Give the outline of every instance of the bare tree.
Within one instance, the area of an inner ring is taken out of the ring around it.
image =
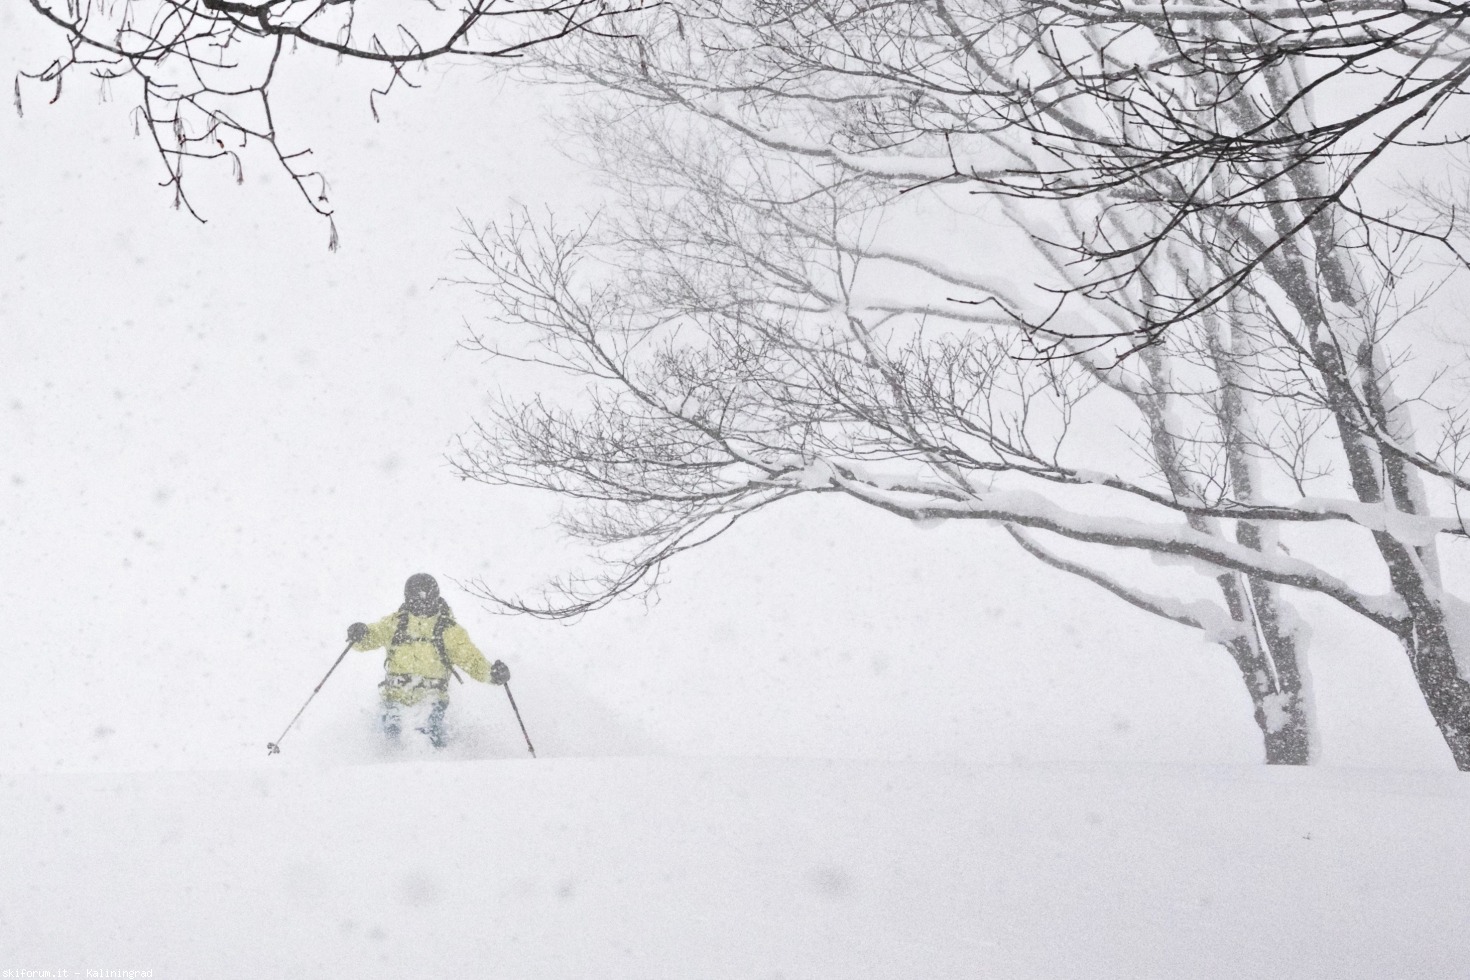
[[[1280,556],[1265,548],[1217,566],[1261,581],[1325,590],[1399,638],[1428,707],[1458,764],[1470,768],[1470,687],[1458,662],[1465,651],[1459,602],[1441,588],[1435,534],[1460,534],[1458,497],[1467,487],[1458,460],[1436,433],[1454,430],[1433,416],[1426,439],[1409,401],[1396,394],[1400,371],[1387,335],[1402,249],[1399,236],[1419,233],[1360,207],[1351,196],[1355,180],[1433,115],[1460,83],[1460,10],[1441,5],[1200,3],[1170,9],[1190,15],[1164,17],[1142,5],[1041,3],[859,5],[834,0],[801,5],[690,4],[649,21],[627,42],[592,39],[556,52],[548,72],[713,126],[790,162],[829,168],[826,183],[868,181],[898,197],[980,194],[1028,232],[1046,260],[1031,289],[957,251],[894,246],[880,256],[951,287],[928,308],[968,304],[976,322],[1019,324],[1033,355],[1116,364],[1178,331],[1207,332],[1210,319],[1230,319],[1227,339],[1244,335],[1248,313],[1258,346],[1232,362],[1268,372],[1236,387],[1279,408],[1256,450],[1264,458],[1293,462],[1296,495],[1311,461],[1308,435],[1334,435],[1349,497],[1326,504],[1268,492],[1227,469],[1204,485],[1225,495],[1208,505],[1176,500],[1193,517],[1237,521],[1234,545],[1254,552],[1252,524],[1340,519],[1371,531],[1372,547],[1390,584],[1391,611],[1332,577],[1291,581],[1263,570]],[[1035,526],[1099,542],[1095,532],[1035,515]],[[1240,439],[1221,428],[1213,440],[1227,460]],[[1184,547],[1173,539],[1150,544],[1166,552]]]
[[[53,25],[66,51],[40,70],[16,75],[14,106],[23,113],[23,78],[50,86],[52,103],[61,97],[64,84],[90,75],[106,92],[125,84],[135,92],[134,126],[153,140],[167,173],[162,185],[174,189],[174,205],[200,218],[186,191],[185,166],[188,161],[228,161],[238,182],[244,179],[242,155],[253,141],[289,176],[308,205],[332,224],[327,179],[306,162],[311,150],[283,146],[272,109],[277,73],[282,57],[299,49],[382,66],[384,83],[369,94],[369,107],[377,118],[377,101],[399,84],[414,87],[413,70],[455,61],[511,59],[538,45],[609,26],[618,15],[640,7],[642,0],[551,0],[522,7],[489,0],[470,0],[457,6],[407,0],[371,5],[352,0],[260,0],[27,0],[36,15]],[[333,225],[329,242],[334,249],[338,238]]]
[[[1274,540],[1282,528],[1311,523],[1366,535],[1383,524],[1383,514],[1348,501],[1302,500],[1304,486],[1320,476],[1319,435],[1331,414],[1314,389],[1312,369],[1244,295],[1221,317],[1207,318],[1122,364],[1081,347],[1071,359],[1037,358],[1024,328],[1004,312],[1017,287],[983,267],[974,276],[887,246],[872,231],[877,218],[892,208],[871,186],[798,161],[754,161],[729,140],[700,147],[645,115],[646,126],[595,124],[630,204],[625,219],[595,238],[522,221],[479,230],[467,248],[498,321],[532,328],[529,351],[479,336],[474,346],[552,366],[592,385],[586,401],[505,403],[466,443],[458,464],[467,478],[554,490],[569,501],[566,528],[599,550],[603,573],[564,582],[536,601],[491,595],[512,609],[552,616],[580,614],[651,584],[667,560],[724,532],[745,514],[798,493],[840,493],[920,522],[978,518],[1004,523],[1027,551],[1156,615],[1207,632],[1228,650],[1240,670],[1271,762],[1302,763],[1310,758],[1310,708],[1304,696],[1295,618],[1278,591],[1283,584],[1328,595],[1378,625],[1401,632],[1408,612],[1396,598],[1366,594],[1320,565],[1287,555]],[[1220,601],[1150,592],[1116,555],[1127,551],[1178,558],[1204,572]],[[1142,469],[1124,473],[1108,450],[1076,435],[1079,421],[1121,419],[1136,436]],[[1452,516],[1401,522],[1398,535],[1464,534]],[[944,301],[957,284],[998,294],[1002,302],[977,306]],[[1104,548],[1083,558],[1040,540],[1037,531]]]
[[[1154,254],[1191,215],[1286,208],[1292,219],[1284,228],[1239,242],[1218,276],[1193,295],[1162,294],[1132,337],[1141,341],[1219,302],[1263,261],[1340,208],[1359,210],[1351,191],[1363,176],[1404,149],[1466,136],[1442,111],[1466,86],[1470,4],[1424,0],[1200,0],[1171,4],[1126,0],[994,0],[875,4],[849,0],[694,0],[666,6],[635,0],[554,0],[526,7],[476,0],[454,6],[398,0],[375,6],[339,0],[28,0],[66,41],[68,53],[29,77],[57,85],[79,71],[139,85],[140,126],[149,125],[183,207],[182,162],[195,157],[229,159],[239,173],[238,145],[248,137],[267,142],[314,209],[326,212],[322,184],[297,153],[278,147],[268,97],[280,54],[299,47],[384,66],[384,93],[407,78],[406,69],[445,59],[513,57],[544,41],[603,29],[605,19],[649,6],[660,12],[623,30],[613,47],[594,43],[579,66],[602,82],[685,105],[785,143],[789,149],[917,180],[960,181],[1001,192],[1070,200],[1097,195],[1156,204],[1156,221],[1121,240],[1094,226],[1068,244],[1094,266],[1080,293],[1105,296],[1119,278],[1145,273]],[[786,126],[767,131],[771,101],[785,102]],[[1272,106],[1265,114],[1240,111],[1252,99]],[[805,126],[788,125],[797,105],[806,112]],[[1393,217],[1362,212],[1365,219],[1392,226]]]
[[[1003,196],[1070,203],[1074,223],[1051,229],[1081,274],[1048,304],[1019,311],[1037,332],[1079,333],[1068,303],[1109,298],[1168,265],[1170,246],[1187,240],[1186,226],[1199,219],[1235,227],[1213,275],[1184,291],[1157,287],[1144,316],[1121,327],[1078,310],[1096,333],[1141,345],[1223,301],[1266,263],[1313,252],[1319,240],[1333,238],[1341,213],[1380,230],[1397,228],[1400,217],[1364,208],[1353,191],[1364,175],[1420,146],[1464,137],[1440,111],[1465,86],[1468,4],[1404,0],[1200,0],[1177,4],[1019,0],[882,4],[827,0],[798,4],[695,1],[641,20],[636,37],[569,46],[550,55],[558,73],[628,93],[647,103],[681,107],[787,152],[912,185],[948,183]],[[1118,207],[1135,212],[1121,227],[1109,218]],[[1443,228],[1414,228],[1444,239]]]

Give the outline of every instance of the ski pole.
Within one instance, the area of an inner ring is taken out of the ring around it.
[[[282,740],[299,718],[311,701],[324,685],[332,673],[345,657],[356,641],[349,641],[347,645],[320,682],[316,687],[276,741],[268,743],[268,755],[280,753],[278,742]]]
[[[505,689],[516,718],[526,742],[529,751],[533,758],[537,757],[526,730],[514,698],[511,692],[507,682],[502,683]]]

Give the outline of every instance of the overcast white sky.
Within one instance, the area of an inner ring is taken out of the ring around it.
[[[0,684],[0,769],[227,767],[257,760],[339,652],[346,624],[391,612],[409,573],[431,571],[482,649],[508,662],[533,735],[561,755],[640,751],[970,759],[1258,760],[1260,743],[1231,663],[1219,649],[1032,562],[993,529],[956,526],[924,531],[853,505],[811,501],[748,523],[745,533],[678,564],[658,606],[627,605],[569,627],[491,617],[451,583],[474,577],[528,587],[553,565],[547,507],[532,498],[454,481],[442,458],[504,371],[456,349],[475,298],[435,281],[452,273],[459,211],[483,221],[521,204],[573,212],[598,196],[556,150],[542,95],[466,67],[387,100],[379,125],[367,111],[368,74],[304,56],[289,60],[276,103],[286,143],[311,147],[332,185],[343,249],[327,252],[327,229],[262,160],[248,161],[243,187],[223,167],[197,169],[191,188],[208,225],[171,210],[149,142],[132,136],[132,92],[71,86],[54,106],[39,86],[23,86],[27,114],[0,113],[0,607],[6,682]],[[1342,619],[1310,648],[1328,763],[1446,765],[1448,760],[1394,645]],[[294,735],[300,755],[373,701],[380,661],[364,654],[345,663]],[[33,70],[50,59],[41,22],[16,4],[0,9],[0,67]],[[466,692],[456,712],[504,712],[487,692]]]

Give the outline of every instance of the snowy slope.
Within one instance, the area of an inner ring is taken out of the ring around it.
[[[567,978],[1006,978],[1465,977],[1470,938],[1461,927],[1470,896],[1470,784],[1455,774],[1227,767],[973,767],[820,760],[525,759],[324,767],[277,765],[252,772],[21,776],[0,779],[9,803],[0,831],[0,855],[9,883],[0,893],[0,969],[147,970],[166,978],[325,976]]]

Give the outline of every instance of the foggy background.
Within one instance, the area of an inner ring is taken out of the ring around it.
[[[343,738],[366,737],[382,655],[350,654],[274,760],[264,752],[340,652],[347,624],[392,612],[409,573],[429,571],[482,651],[506,661],[531,735],[545,754],[797,755],[1005,762],[1035,760],[1256,763],[1261,745],[1232,664],[1222,649],[1025,557],[999,530],[959,522],[929,530],[848,502],[806,498],[742,522],[741,531],[672,564],[657,604],[624,603],[568,626],[492,615],[455,584],[476,578],[519,591],[536,587],[567,555],[545,498],[457,481],[444,460],[493,390],[516,381],[514,369],[456,348],[480,315],[474,293],[439,281],[454,274],[462,217],[488,221],[519,205],[571,215],[598,205],[600,190],[559,148],[551,94],[461,66],[380,101],[378,125],[367,109],[373,71],[309,56],[284,58],[276,112],[286,145],[310,149],[330,181],[342,249],[327,251],[328,230],[275,169],[248,163],[242,187],[220,166],[193,169],[191,192],[208,224],[173,209],[151,141],[134,136],[125,108],[133,94],[72,88],[53,106],[44,87],[25,86],[25,117],[0,112],[0,607],[9,669],[0,690],[0,771],[231,768],[334,758]],[[1307,648],[1327,765],[1444,767],[1450,762],[1395,642],[1331,612]],[[34,71],[55,56],[39,19],[14,5],[0,9],[0,65]],[[523,752],[498,690],[457,688],[450,718],[493,727],[492,755]]]

